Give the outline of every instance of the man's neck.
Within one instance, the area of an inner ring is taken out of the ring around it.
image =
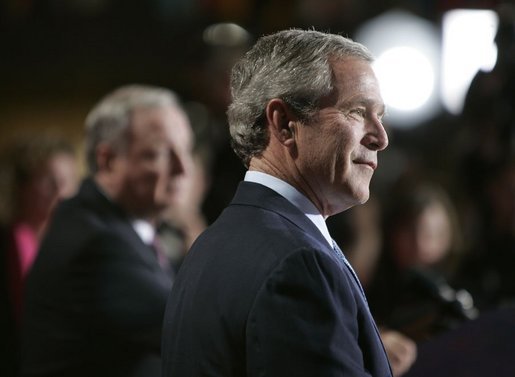
[[[289,159],[285,159],[288,161],[281,162],[279,166],[266,158],[266,153],[262,157],[256,158],[252,158],[249,165],[249,171],[256,171],[271,175],[287,183],[292,186],[298,191],[312,202],[325,219],[329,216],[328,211],[324,211],[324,207],[321,200],[318,197],[307,181],[303,177],[298,170],[295,164]]]
[[[110,201],[118,206],[130,217],[136,219],[140,219],[151,224],[155,227],[159,218],[159,214],[152,211],[143,211],[131,205],[135,201],[124,198],[123,191],[118,187],[122,185],[115,184],[109,179],[103,175],[97,174],[93,178],[101,193]]]

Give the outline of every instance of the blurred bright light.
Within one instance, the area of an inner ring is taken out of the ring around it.
[[[440,58],[440,48],[439,37],[434,25],[423,19],[405,11],[395,10],[383,14],[365,23],[358,29],[354,38],[368,47],[377,58],[374,66],[388,111],[386,122],[393,127],[407,128],[416,126],[436,115],[441,108],[436,87],[438,83]]]
[[[208,26],[203,32],[203,39],[205,43],[209,45],[231,47],[240,46],[248,42],[251,38],[249,32],[239,25],[232,23],[219,23]]]
[[[433,68],[428,58],[419,51],[411,47],[396,47],[386,51],[379,56],[374,64],[374,68],[381,86],[382,95],[386,103],[390,106],[403,111],[413,111],[423,106],[432,94],[434,87],[435,76]]]
[[[497,14],[491,10],[449,10],[443,17],[442,77],[441,90],[442,101],[447,110],[454,114],[459,114],[463,107],[465,97],[474,75],[480,70],[489,71],[494,67],[497,55],[494,39],[498,24]]]

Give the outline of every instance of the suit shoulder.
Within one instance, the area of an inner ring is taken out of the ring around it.
[[[280,284],[289,284],[299,287],[312,285],[316,286],[320,289],[329,292],[336,292],[343,285],[348,288],[350,284],[346,274],[342,273],[341,265],[335,258],[324,250],[311,246],[304,246],[292,250],[286,255],[271,269],[267,275],[261,290],[270,288],[265,286]],[[350,288],[343,291],[350,292]]]
[[[79,197],[74,197],[60,203],[57,207],[51,221],[49,229],[47,233],[47,237],[55,237],[60,240],[67,239],[77,239],[78,243],[82,243],[87,239],[106,233],[111,234],[111,237],[116,237],[116,232],[113,232],[113,225],[120,221],[113,213],[85,201]],[[64,231],[68,234],[66,238],[63,234]]]

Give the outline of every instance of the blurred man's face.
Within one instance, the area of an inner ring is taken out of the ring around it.
[[[192,143],[192,135],[189,123],[185,115],[179,110],[173,107],[162,107],[160,108],[141,108],[134,111],[131,119],[132,125],[129,135],[129,140],[126,152],[115,161],[120,181],[120,190],[115,200],[134,216],[147,217],[153,217],[168,206],[172,205],[177,198],[179,182],[192,165],[191,155]]]
[[[377,152],[387,147],[388,139],[381,121],[384,111],[384,106],[377,80],[369,63],[358,59],[351,58],[343,60],[339,60],[333,63],[335,90],[333,94],[324,100],[316,117],[309,124],[299,127],[296,142],[298,150],[297,168],[309,187],[306,191],[312,193],[311,198],[324,215],[328,216],[343,211],[357,204],[363,203],[369,198],[369,186],[373,173],[377,166]]]

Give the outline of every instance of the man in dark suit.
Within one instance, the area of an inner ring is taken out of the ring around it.
[[[163,344],[164,375],[168,377],[231,376],[392,376],[388,360],[358,279],[327,230],[325,218],[366,201],[369,196],[369,184],[377,164],[377,153],[387,147],[388,139],[381,121],[385,110],[378,83],[371,67],[372,57],[365,47],[340,36],[312,31],[289,30],[261,38],[257,43],[233,69],[231,80],[233,100],[228,111],[229,123],[235,151],[249,169],[232,202],[215,222],[195,242],[180,270],[168,301],[164,327]]]
[[[173,204],[182,178],[189,167],[192,138],[190,125],[174,94],[166,89],[134,85],[121,88],[108,95],[91,111],[86,120],[86,152],[91,176],[84,181],[77,196],[58,206],[29,277],[25,299],[25,313],[22,323],[22,376],[140,376],[149,377],[161,375],[160,345],[162,323],[166,300],[171,287],[171,277],[160,254],[152,245],[155,232],[155,222],[162,210]]]

